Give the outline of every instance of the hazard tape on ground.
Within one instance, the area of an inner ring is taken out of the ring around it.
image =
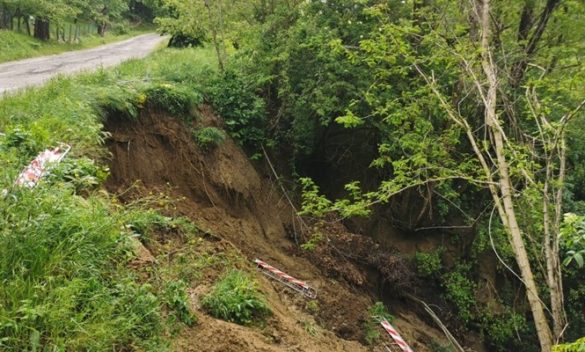
[[[264,274],[278,281],[311,299],[315,299],[317,295],[315,290],[311,287],[305,282],[297,279],[270,265],[265,262],[258,259],[255,259],[254,261],[258,269]]]
[[[401,349],[402,351],[407,352],[413,352],[413,351],[403,338],[402,338],[398,332],[386,319],[381,319],[380,323],[384,329],[392,338],[395,342]]]
[[[30,188],[34,188],[47,171],[50,164],[59,163],[67,155],[71,148],[71,146],[63,144],[58,147],[52,149],[48,149],[40,153],[21,173],[15,181],[15,185]]]

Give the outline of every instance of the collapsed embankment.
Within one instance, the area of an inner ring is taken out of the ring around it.
[[[197,120],[186,122],[173,118],[162,112],[143,111],[137,121],[112,116],[105,122],[105,128],[111,135],[108,146],[112,154],[111,175],[107,183],[108,190],[127,202],[160,191],[176,199],[174,215],[187,216],[201,229],[209,234],[207,248],[213,252],[236,252],[249,261],[258,257],[311,284],[318,292],[318,303],[308,307],[305,300],[258,274],[256,276],[274,314],[264,326],[244,327],[218,320],[199,312],[199,324],[182,332],[174,343],[174,349],[181,351],[383,351],[390,342],[385,335],[375,346],[365,346],[364,326],[368,309],[373,303],[381,282],[390,282],[394,288],[411,284],[409,270],[399,256],[382,251],[371,239],[349,233],[340,225],[328,230],[330,243],[325,249],[309,252],[300,250],[292,239],[299,226],[294,210],[268,175],[262,172],[262,165],[254,165],[236,143],[228,138],[216,148],[203,149],[194,142],[191,132],[194,128],[205,126],[221,127],[222,122],[208,107],[204,106],[196,111]],[[416,351],[427,351],[433,343],[447,344],[442,335],[408,307],[413,303],[396,301],[390,309],[396,316],[395,324]],[[193,309],[200,311],[200,299],[220,273],[209,272],[205,280],[190,283],[190,303]],[[169,246],[185,246],[181,241],[171,241]],[[155,246],[147,245],[152,252],[161,251]],[[253,267],[245,263],[240,265],[249,270]],[[170,253],[181,248],[165,248]],[[156,265],[165,265],[159,260]]]

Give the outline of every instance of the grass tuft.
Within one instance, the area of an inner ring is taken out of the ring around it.
[[[215,148],[220,145],[224,141],[226,137],[225,133],[221,130],[217,128],[213,127],[204,127],[193,132],[193,137],[198,145],[205,150],[209,150]]]
[[[257,285],[249,275],[239,270],[232,270],[219,281],[214,287],[211,293],[203,299],[202,304],[203,308],[209,312],[214,317],[243,325],[247,325],[259,320],[263,319],[271,313],[262,294],[257,290]]]

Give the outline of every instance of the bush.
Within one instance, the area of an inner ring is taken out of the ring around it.
[[[217,283],[210,294],[203,299],[202,304],[203,308],[213,316],[220,319],[244,325],[251,324],[254,320],[262,319],[269,315],[270,311],[262,295],[257,289],[256,283],[244,272],[237,270],[232,270]]]
[[[470,269],[468,265],[464,265],[462,264],[455,268],[455,270],[444,275],[443,280],[446,292],[446,298],[456,306],[459,319],[467,325],[472,320],[474,315],[475,299],[474,295],[475,285],[473,281],[468,278],[467,274]]]
[[[193,137],[198,145],[205,150],[209,150],[214,148],[220,145],[225,139],[225,133],[221,130],[217,128],[213,127],[206,127],[193,131]]]
[[[521,348],[520,344],[525,343],[525,339],[519,340],[516,339],[520,334],[527,331],[528,326],[525,317],[519,314],[506,307],[504,311],[499,314],[495,314],[489,311],[484,312],[481,318],[481,325],[487,341],[491,346],[490,350],[499,351],[505,351],[514,350]],[[517,342],[516,346],[513,345]]]
[[[65,158],[60,164],[56,165],[46,177],[47,181],[59,181],[66,182],[72,185],[77,192],[87,191],[95,189],[105,181],[109,174],[109,169],[103,166],[97,165],[94,160],[83,157],[78,159],[69,158]]]
[[[245,146],[253,148],[257,147],[265,140],[264,124],[265,126],[266,115],[264,102],[250,87],[246,85],[242,78],[232,71],[228,71],[222,76],[213,81],[206,92],[215,110],[225,121],[229,134]]]
[[[181,280],[168,283],[166,287],[164,293],[165,302],[169,309],[173,310],[172,315],[176,317],[180,321],[189,326],[191,326],[197,322],[197,317],[190,311],[188,303],[188,296],[186,292],[187,285]]]
[[[415,262],[418,274],[426,278],[435,277],[439,274],[442,269],[442,263],[441,259],[442,249],[439,249],[431,253],[417,252],[415,255]]]

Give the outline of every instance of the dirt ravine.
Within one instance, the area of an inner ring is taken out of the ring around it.
[[[0,64],[0,94],[21,89],[26,87],[41,85],[50,79],[58,75],[94,70],[103,67],[111,67],[130,59],[144,57],[150,53],[167,38],[154,33],[148,33],[123,41],[105,45],[91,49],[67,52],[62,54],[15,61]]]
[[[366,288],[341,275],[329,276],[322,263],[300,254],[296,248],[290,234],[294,214],[277,187],[259,167],[252,164],[246,155],[234,141],[228,138],[214,150],[203,150],[192,140],[191,129],[206,126],[222,127],[222,120],[213,114],[209,107],[204,106],[197,110],[194,126],[178,120],[160,111],[143,111],[137,122],[113,115],[105,122],[105,130],[112,134],[107,144],[112,155],[110,166],[111,174],[106,186],[111,193],[118,194],[123,201],[163,192],[176,199],[174,214],[190,217],[199,228],[213,235],[217,242],[212,243],[212,253],[235,250],[246,259],[249,271],[255,276],[274,314],[264,328],[244,327],[213,318],[199,309],[200,299],[214,281],[193,282],[189,290],[190,304],[199,317],[199,325],[184,330],[173,342],[172,350],[179,352],[203,351],[220,352],[384,352],[391,341],[382,331],[379,342],[370,346],[364,344],[367,309],[375,302]],[[431,341],[446,343],[441,333],[406,308],[391,311],[396,314],[395,326],[417,352],[427,352]],[[319,292],[313,310],[308,310],[305,300],[253,270],[252,262],[253,258],[259,258],[308,283]],[[349,266],[327,256],[326,260],[332,266]]]

